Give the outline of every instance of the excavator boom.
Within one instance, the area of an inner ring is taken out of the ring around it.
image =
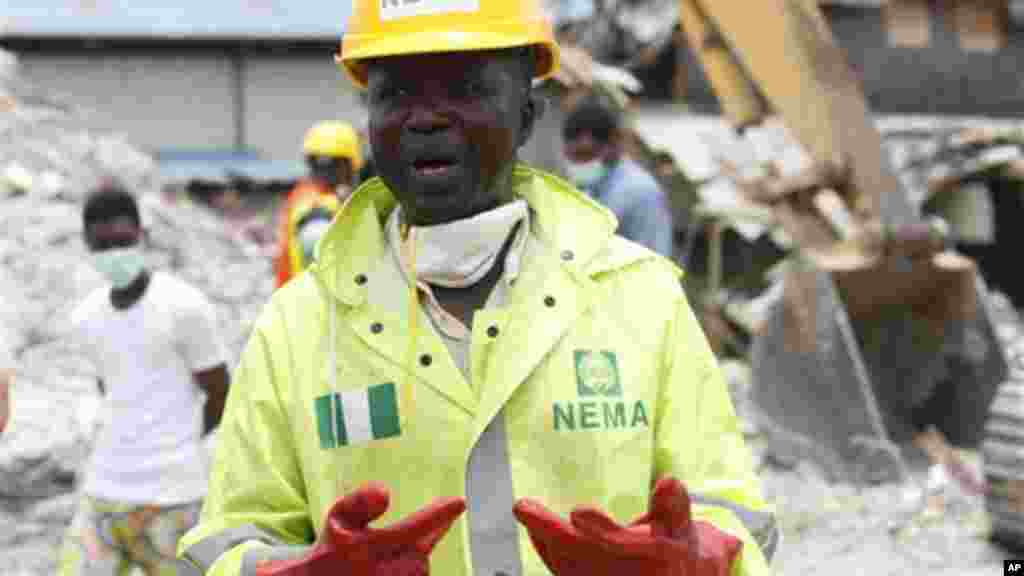
[[[758,94],[763,96],[770,108],[814,160],[823,163],[848,162],[851,170],[849,185],[844,195],[854,213],[864,220],[880,217],[893,224],[913,222],[915,213],[901,184],[885,154],[881,137],[872,120],[864,95],[842,51],[836,42],[823,15],[812,0],[681,0],[681,19],[692,49],[697,55],[725,113],[738,128],[764,117],[767,110],[757,104]]]
[[[688,40],[730,123],[740,131],[773,114],[818,166],[843,166],[843,182],[834,189],[858,230],[880,229],[881,242],[853,249],[865,257],[846,260],[808,257],[820,248],[810,235],[789,234],[804,241],[789,265],[782,296],[754,338],[751,354],[755,380],[753,393],[766,433],[777,440],[776,453],[797,451],[794,457],[812,457],[837,479],[877,480],[907,474],[897,444],[910,440],[916,432],[911,412],[940,391],[947,404],[932,415],[945,435],[959,446],[978,446],[990,403],[1007,370],[1006,357],[995,335],[987,295],[972,261],[953,252],[913,254],[904,249],[903,233],[920,225],[920,217],[891,164],[857,78],[814,0],[681,0],[680,18]],[[810,229],[800,212],[800,197],[815,198],[813,188],[770,205],[785,227]],[[825,237],[825,245],[844,246],[842,242]]]

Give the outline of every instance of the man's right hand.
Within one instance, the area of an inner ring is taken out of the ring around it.
[[[435,546],[465,509],[465,501],[460,496],[435,500],[432,504],[385,528],[370,528],[369,524],[384,514],[389,504],[389,492],[385,486],[376,483],[366,485],[338,500],[330,509],[321,539],[305,556],[293,560],[264,562],[258,566],[256,576],[425,576],[429,574],[429,555]]]

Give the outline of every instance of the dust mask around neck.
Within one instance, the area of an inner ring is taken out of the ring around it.
[[[415,267],[417,280],[433,285],[452,288],[461,288],[470,286],[481,280],[493,267],[503,246],[516,224],[528,218],[529,207],[525,200],[520,199],[475,216],[436,226],[411,227],[407,241],[416,241]],[[396,210],[394,228],[397,236],[399,218]]]

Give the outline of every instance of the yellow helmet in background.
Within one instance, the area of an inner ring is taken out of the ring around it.
[[[358,171],[362,165],[361,147],[357,133],[350,124],[338,121],[324,121],[316,124],[306,133],[303,144],[304,155],[324,156],[338,158],[346,158],[350,160],[354,170]]]
[[[559,50],[540,0],[355,0],[342,40],[341,52],[337,59],[356,86],[365,89],[367,80],[365,60],[379,57],[428,53],[473,51],[537,46],[536,79],[546,78],[558,70]]]

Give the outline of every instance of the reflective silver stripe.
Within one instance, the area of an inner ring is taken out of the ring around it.
[[[182,560],[174,560],[174,572],[175,576],[203,576],[203,573],[196,567],[190,563]]]
[[[520,576],[522,572],[517,523],[512,511],[515,499],[508,451],[504,409],[502,409],[483,432],[471,452],[467,469],[466,488],[470,546],[473,565],[473,573],[479,576],[492,576],[503,573],[508,576]]]
[[[782,532],[779,528],[774,516],[771,516],[770,525],[762,535],[754,534],[755,538],[761,548],[766,560],[770,563],[778,549],[782,539]]]
[[[724,508],[733,512],[741,521],[758,543],[766,559],[770,561],[776,551],[780,536],[779,529],[773,514],[749,509],[726,500],[698,495],[692,495],[692,501],[699,504]]]
[[[269,561],[279,561],[295,559],[305,555],[313,546],[273,546],[271,547],[247,551],[242,560],[240,576],[256,576],[256,570],[259,563]],[[342,574],[337,574],[337,576],[345,576]]]
[[[204,573],[208,571],[214,563],[224,554],[233,548],[247,541],[258,541],[271,545],[285,545],[285,543],[268,532],[260,529],[254,525],[248,524],[230,528],[201,540],[188,548],[182,556],[201,569]]]

